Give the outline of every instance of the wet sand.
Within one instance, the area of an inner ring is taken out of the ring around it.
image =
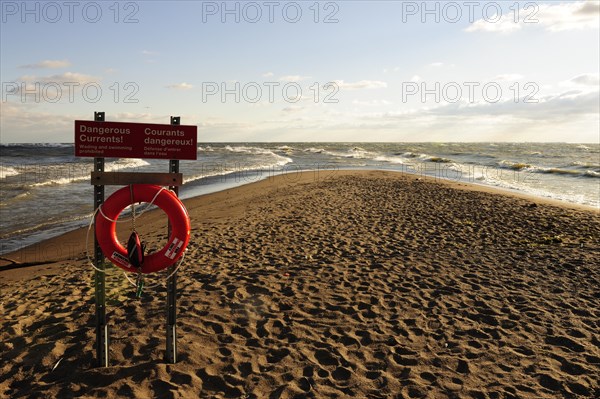
[[[85,230],[78,230],[5,257],[31,266],[0,262],[0,398],[88,397],[233,398],[352,397],[389,398],[592,398],[600,396],[600,240],[600,217],[597,211],[497,192],[486,188],[382,171],[328,172],[320,171],[282,176],[185,201],[192,219],[192,239],[178,277],[178,364],[165,364],[165,272],[147,282],[160,284],[145,290],[140,300],[119,269],[111,268],[107,274],[107,306],[111,340],[111,368],[95,368],[93,271],[85,259]],[[161,212],[147,213],[138,222],[143,238],[158,249],[166,238],[165,218]],[[121,236],[126,237],[126,222]]]

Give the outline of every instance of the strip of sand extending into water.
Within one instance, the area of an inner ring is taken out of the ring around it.
[[[322,171],[285,175],[184,201],[192,219],[192,238],[178,276],[178,364],[165,364],[165,272],[150,278],[141,299],[118,268],[107,271],[107,309],[110,332],[110,368],[95,368],[94,272],[86,259],[86,229],[77,230],[8,255],[0,264],[0,398],[86,397],[235,398],[349,397],[380,398],[592,398],[600,396],[600,265],[600,217],[598,211],[499,192],[488,188],[384,171]],[[136,223],[151,252],[165,244],[167,219],[160,210],[145,213]],[[129,223],[121,223],[120,237],[127,238]]]

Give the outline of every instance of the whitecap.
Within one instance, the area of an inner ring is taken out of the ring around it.
[[[16,169],[16,168],[8,166],[2,165],[0,165],[0,179],[4,179],[11,176],[15,176],[21,173]]]

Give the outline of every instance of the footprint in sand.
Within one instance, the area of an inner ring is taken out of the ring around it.
[[[315,353],[314,355],[319,364],[323,366],[337,366],[339,363],[338,359],[334,356],[328,351],[323,349],[318,349]]]
[[[350,379],[352,372],[348,369],[344,367],[337,367],[331,374],[334,379],[338,381],[344,381]]]

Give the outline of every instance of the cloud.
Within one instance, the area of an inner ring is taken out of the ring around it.
[[[282,112],[289,113],[293,113],[301,111],[305,109],[304,107],[296,106],[292,105],[282,109]]]
[[[413,82],[419,82],[421,79],[422,78],[418,75],[414,75],[411,79],[410,81]]]
[[[35,103],[9,102],[2,102],[2,112],[0,115],[0,124],[2,127],[2,142],[68,142],[73,140],[73,121],[77,119],[87,119],[81,115],[59,115],[45,111],[39,109],[39,104]]]
[[[114,117],[116,121],[132,121],[132,120],[150,123],[164,123],[167,118],[166,116],[162,116],[149,113],[140,113],[124,112],[115,114]]]
[[[149,56],[155,56],[159,55],[159,53],[155,51],[143,50],[142,49],[141,54]]]
[[[467,32],[490,32],[505,33],[509,33],[520,30],[522,27],[520,23],[516,23],[509,17],[502,16],[498,19],[497,14],[487,19],[480,19],[474,22],[468,27],[464,30]]]
[[[97,83],[102,79],[89,75],[72,72],[65,72],[65,73],[46,76],[25,75],[20,77],[18,80],[28,85],[32,85],[37,83],[44,84],[56,84],[60,86],[76,85],[83,85],[89,83]]]
[[[367,101],[357,100],[353,100],[352,104],[360,106],[374,107],[377,106],[387,106],[392,104],[392,103],[386,100],[375,100]]]
[[[354,133],[364,138],[364,131],[377,132],[375,136],[390,141],[396,140],[401,141],[573,141],[590,142],[597,141],[599,97],[597,92],[567,91],[562,93],[540,97],[538,103],[524,103],[523,99],[500,101],[496,103],[479,102],[475,103],[464,102],[437,104],[433,106],[418,108],[399,108],[390,111],[368,112],[358,112],[354,110],[338,117],[328,118],[327,130],[344,132],[344,138]]]
[[[268,78],[269,77],[273,77],[274,75],[274,73],[272,72],[267,72],[263,74],[262,73],[262,77]]]
[[[85,94],[93,97],[101,91],[100,83],[101,79],[93,76],[79,73],[69,72],[47,76],[25,75],[20,77],[13,82],[3,82],[3,97],[8,101],[20,99],[21,102],[27,102],[27,97],[36,102],[46,102],[53,103],[61,101],[73,101],[73,95],[84,88],[88,89],[94,86],[96,94],[92,92]]]
[[[587,74],[582,74],[575,77],[569,80],[569,82],[574,83],[578,85],[591,86],[596,86],[600,85],[600,75],[597,73],[593,74],[589,73]]]
[[[0,126],[2,126],[2,134],[1,139],[2,143],[23,142],[73,142],[73,120],[89,120],[91,115],[87,113],[72,113],[50,112],[39,103],[31,102],[19,102],[3,102],[0,117]],[[147,113],[119,112],[121,113],[110,113],[110,119],[114,121],[132,121],[148,123],[157,123],[166,124],[169,120],[169,114],[158,115]],[[194,124],[195,117],[191,115],[180,115],[186,125]]]
[[[193,88],[194,86],[185,82],[183,82],[181,83],[168,85],[166,88],[178,90],[188,90]]]
[[[309,76],[291,75],[287,75],[279,78],[279,81],[292,82],[298,82],[310,78]]]
[[[350,90],[359,89],[373,89],[386,88],[388,83],[381,81],[363,80],[351,83],[352,82],[345,82],[342,80],[336,80],[332,83],[334,83],[341,89],[346,89]]]
[[[599,27],[600,13],[600,2],[594,1],[586,1],[569,4],[547,5],[540,5],[540,23],[550,31],[578,30],[585,29],[594,29]]]
[[[392,118],[404,117],[408,114],[437,117],[460,118],[509,116],[509,117],[541,122],[574,120],[584,114],[597,116],[600,103],[597,90],[593,92],[577,90],[571,90],[562,93],[550,95],[538,98],[536,102],[525,102],[523,97],[517,101],[513,99],[500,101],[494,103],[483,101],[472,103],[465,101],[453,103],[446,103],[432,107],[424,108],[407,112],[382,114],[382,117]]]
[[[442,62],[436,62],[429,64],[429,66],[434,67],[440,67],[444,66],[444,63]]]
[[[600,2],[589,0],[591,1],[581,1],[569,3],[547,4],[528,3],[522,8],[518,10],[518,14],[514,11],[509,10],[500,16],[496,15],[491,16],[486,19],[480,19],[472,23],[465,31],[470,32],[476,32],[481,31],[486,32],[509,33],[517,31],[527,27],[543,27],[545,30],[554,32],[572,30],[595,29],[599,29],[600,13]],[[518,23],[514,23],[515,17],[518,17]]]
[[[204,118],[196,123],[199,129],[201,129],[203,133],[203,141],[214,141],[223,140],[224,136],[229,141],[264,141],[264,133],[260,133],[256,134],[255,131],[260,128],[264,128],[264,124],[257,125],[256,123],[244,121],[232,121],[228,118],[224,119],[218,118],[212,118],[206,119]]]
[[[519,80],[523,78],[523,76],[519,74],[501,74],[494,77],[493,81],[514,81]]]
[[[19,68],[26,69],[56,69],[68,67],[72,64],[67,60],[45,60],[34,64],[28,64],[19,66]]]

